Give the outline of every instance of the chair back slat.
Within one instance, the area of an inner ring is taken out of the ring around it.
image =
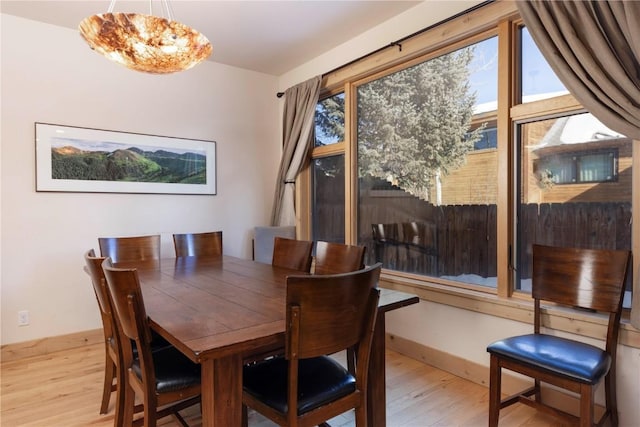
[[[615,312],[620,310],[630,259],[630,251],[618,250],[586,249],[556,247],[539,245],[533,245],[532,295],[534,299],[544,300],[568,306],[575,306],[603,312]]]
[[[356,271],[364,268],[364,259],[366,250],[366,246],[358,246],[322,241],[317,241],[316,246],[315,265],[314,274],[336,274]]]
[[[176,257],[196,256],[201,257],[217,257],[222,255],[223,253],[222,247],[223,243],[222,231],[214,231],[216,232],[193,233],[173,234],[174,245]]]
[[[114,265],[119,265],[134,266],[140,268],[152,268],[159,267],[161,242],[160,235],[149,235],[147,236],[117,237],[104,237],[98,238],[101,256],[106,257],[110,257]]]
[[[377,285],[379,279],[381,264],[379,263],[374,266],[355,272],[331,275],[288,276],[287,281],[287,324],[291,325],[293,321],[292,313],[298,312],[296,323],[295,334],[289,333],[286,339],[286,353],[288,358],[309,358],[332,353],[348,348],[358,343],[367,331],[365,320],[372,304],[371,293],[378,295]],[[377,297],[373,308],[377,311]]]
[[[302,272],[310,272],[312,261],[312,256],[313,242],[308,241],[291,239],[279,237],[274,237],[274,248],[273,252],[272,265],[279,267],[292,269]]]

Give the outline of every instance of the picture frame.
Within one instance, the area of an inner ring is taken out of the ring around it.
[[[188,194],[215,195],[217,191],[216,182],[216,141],[190,139],[52,124],[35,122],[36,157],[36,192],[134,193],[151,194]]]

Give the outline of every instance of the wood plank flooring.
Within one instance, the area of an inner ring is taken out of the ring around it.
[[[14,361],[4,362],[0,364],[0,426],[5,427],[36,427],[113,426],[113,393],[109,413],[105,415],[98,414],[103,373],[104,351],[101,344]],[[388,427],[468,426],[487,426],[488,389],[387,349],[387,423]],[[500,427],[541,426],[562,426],[559,421],[523,405],[515,405],[501,411]],[[351,427],[355,425],[353,413],[346,413],[330,421],[331,427]],[[201,427],[199,406],[184,411],[185,418],[192,427]],[[271,427],[275,425],[252,411],[249,416],[249,426]],[[180,426],[172,417],[161,419],[158,425],[165,427]]]

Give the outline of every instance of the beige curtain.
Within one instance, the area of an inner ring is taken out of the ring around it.
[[[284,91],[285,101],[283,115],[283,152],[277,179],[271,219],[271,226],[290,226],[295,225],[295,181],[307,158],[312,145],[315,111],[319,96],[322,77],[318,76]]]
[[[586,109],[608,127],[636,140],[634,144],[640,144],[640,68],[640,1],[541,1],[517,1],[518,9],[533,39],[551,67],[565,86]],[[640,283],[636,283],[633,295],[631,322],[636,328],[640,328]]]
[[[549,64],[565,86],[585,108],[607,126],[631,138],[640,139],[640,28],[640,2],[634,1],[521,1],[516,4],[533,39]]]

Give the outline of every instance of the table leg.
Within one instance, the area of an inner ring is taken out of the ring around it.
[[[386,391],[385,378],[386,374],[385,367],[385,313],[379,311],[377,317],[373,336],[370,360],[368,381],[367,394],[368,401],[367,410],[367,423],[369,427],[386,427]]]
[[[202,393],[202,427],[221,427],[240,426],[242,421],[242,358],[238,355],[233,355],[218,359],[211,359],[202,361],[201,381]]]

